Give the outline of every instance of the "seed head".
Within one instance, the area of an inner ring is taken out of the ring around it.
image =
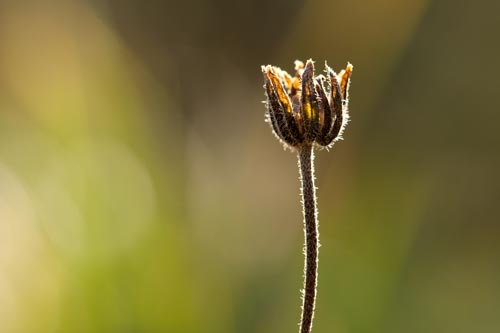
[[[326,75],[314,75],[314,62],[310,59],[304,64],[296,59],[295,64],[296,75],[293,77],[279,68],[269,65],[261,67],[264,78],[267,101],[267,121],[270,122],[274,133],[279,140],[283,142],[285,146],[296,147],[315,144],[320,146],[331,147],[335,141],[340,139],[348,119],[348,91],[353,67],[349,62],[346,69],[337,74],[325,63]]]

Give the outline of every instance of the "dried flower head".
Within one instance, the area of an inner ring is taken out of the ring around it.
[[[329,147],[336,141],[340,139],[348,119],[348,94],[350,79],[353,67],[349,62],[346,69],[337,74],[325,63],[326,75],[314,75],[314,62],[310,58],[305,65],[300,61],[295,61],[296,75],[293,77],[279,68],[269,65],[261,67],[264,76],[268,110],[267,117],[272,126],[274,134],[287,146],[292,147],[316,144],[320,146]],[[328,84],[325,88],[325,80]]]

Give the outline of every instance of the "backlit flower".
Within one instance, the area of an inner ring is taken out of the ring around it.
[[[340,138],[348,119],[348,91],[353,67],[349,62],[346,69],[337,74],[327,65],[325,75],[314,75],[314,64],[312,60],[308,60],[305,65],[300,61],[295,62],[296,75],[293,77],[279,68],[269,65],[261,67],[264,76],[268,110],[267,117],[276,136],[287,145],[293,147],[316,144],[320,146],[330,147],[334,142]]]

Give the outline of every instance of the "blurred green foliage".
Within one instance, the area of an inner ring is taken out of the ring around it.
[[[319,287],[315,332],[361,333],[368,332],[497,332],[500,328],[500,234],[497,202],[500,191],[497,80],[499,76],[498,5],[495,1],[464,2],[419,0],[403,1],[227,1],[143,2],[110,0],[106,1],[1,1],[0,6],[0,332],[173,332],[290,332],[298,329],[302,264],[302,225],[295,155],[283,152],[263,121],[261,64],[271,63],[291,71],[295,58],[325,60],[336,69],[351,61],[355,67],[351,89],[351,124],[333,152],[319,151],[317,157],[321,241]]]

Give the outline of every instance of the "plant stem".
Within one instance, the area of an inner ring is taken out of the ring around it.
[[[317,281],[318,253],[318,248],[319,238],[317,216],[316,197],[314,181],[314,153],[312,145],[304,145],[299,149],[298,153],[300,173],[304,223],[305,247],[304,286],[301,324],[300,333],[310,333],[312,329],[312,324],[315,306]]]

